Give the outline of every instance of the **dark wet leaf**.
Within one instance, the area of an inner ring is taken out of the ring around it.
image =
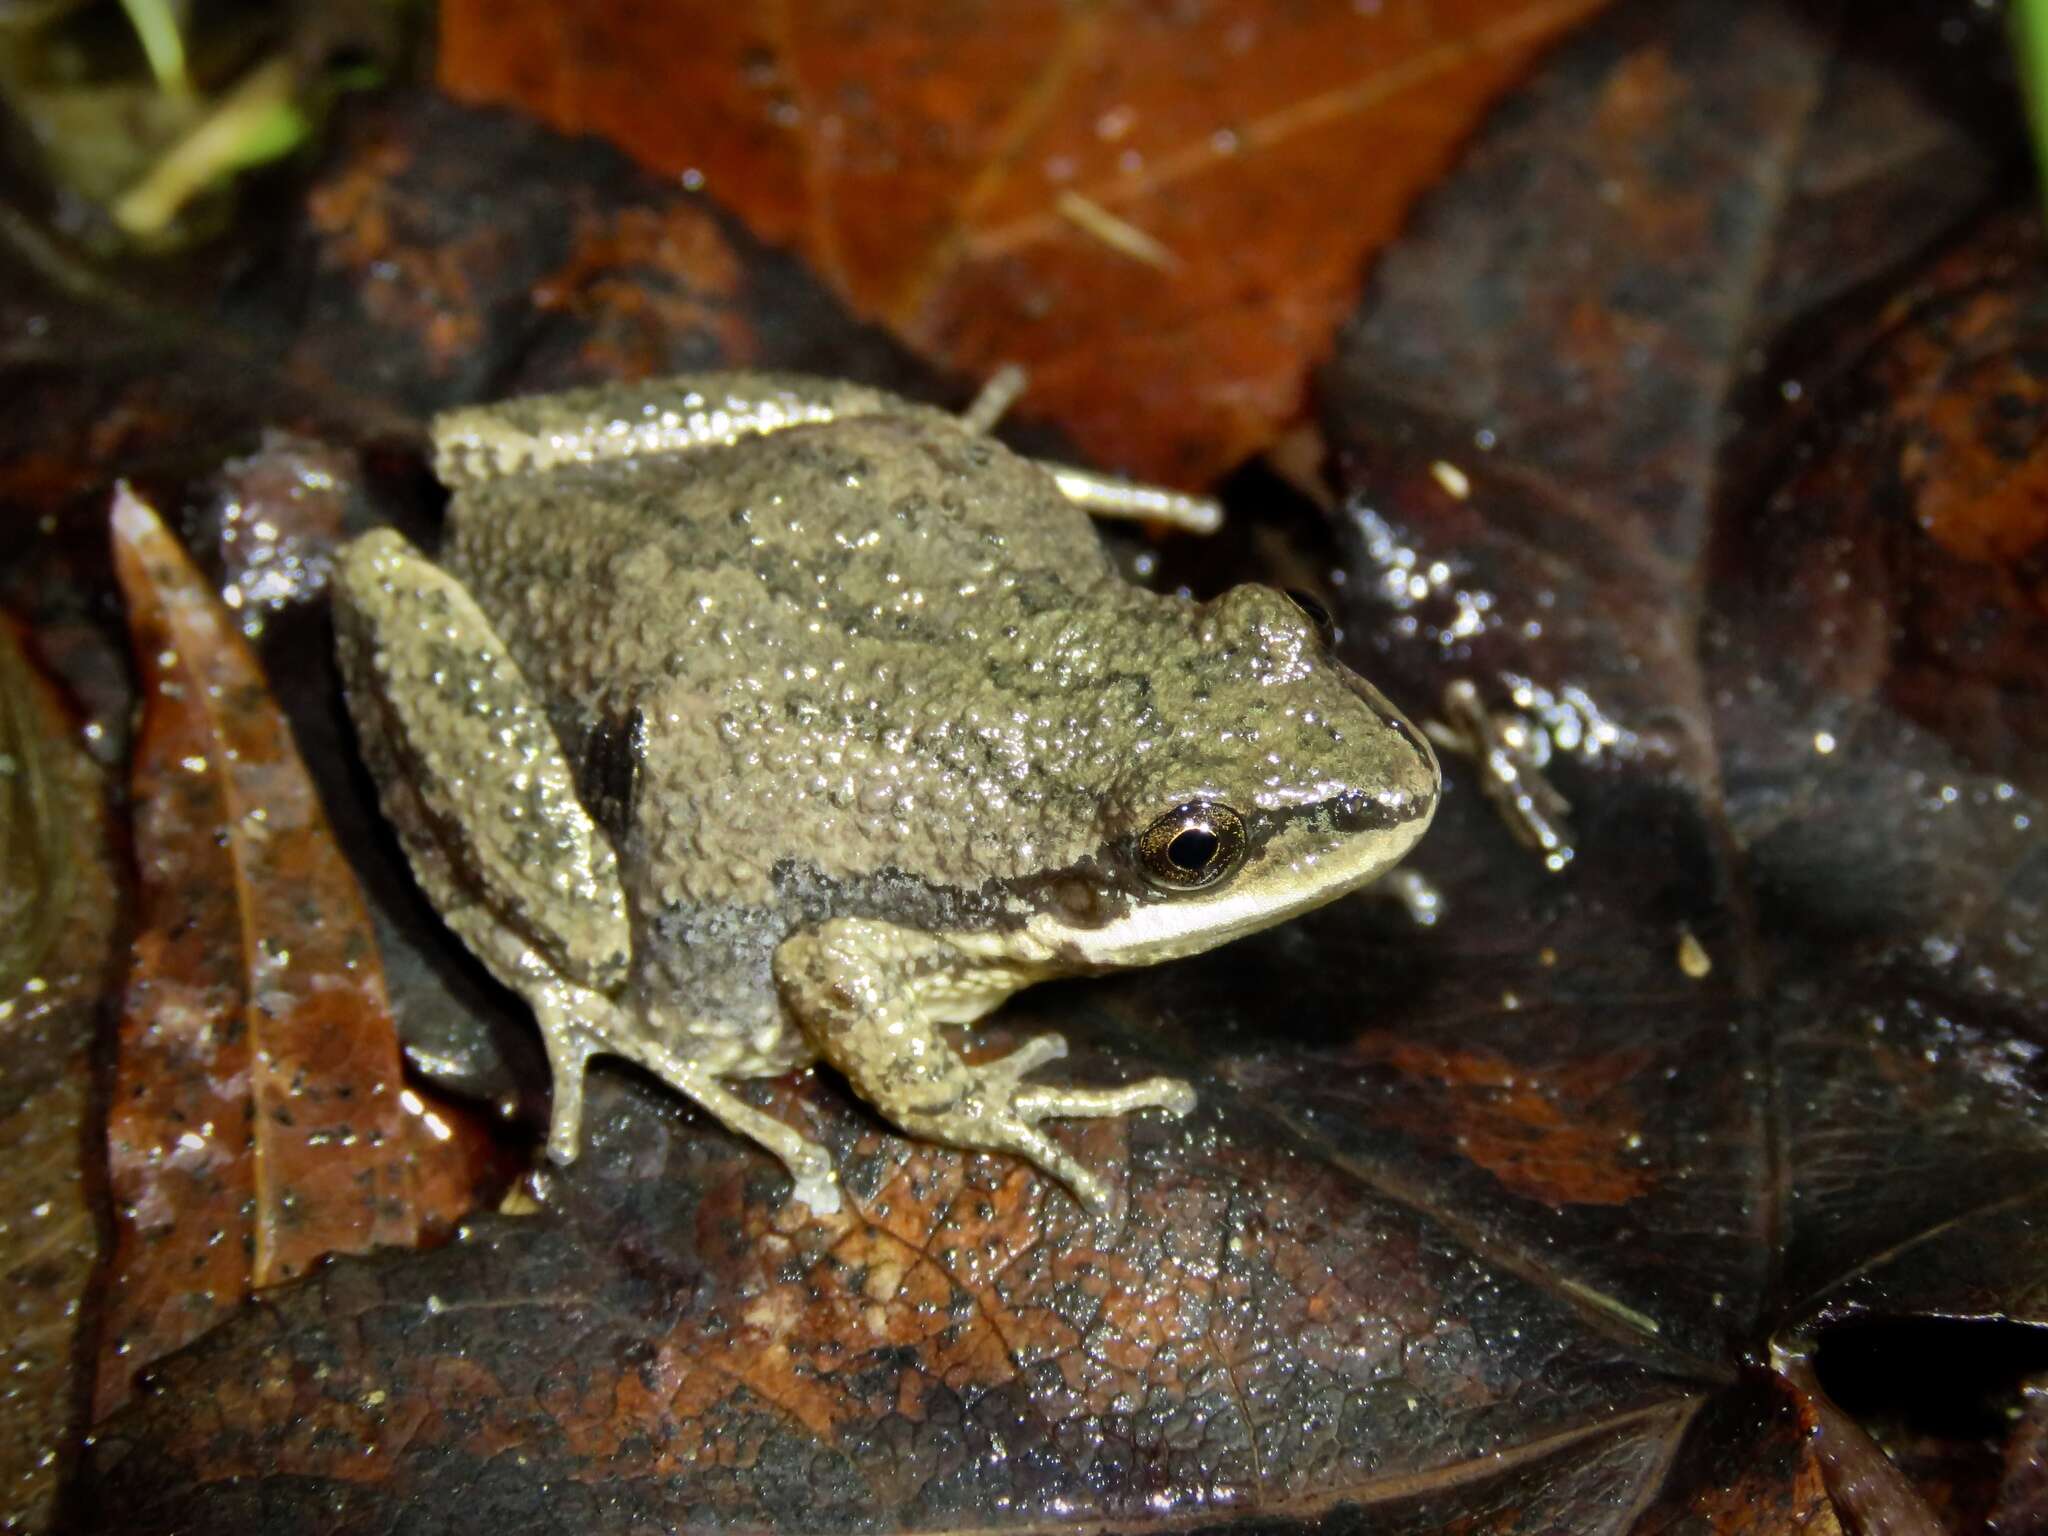
[[[420,414],[456,403],[602,380],[731,367],[791,368],[915,389],[921,378],[904,353],[875,330],[854,324],[794,262],[769,251],[706,198],[632,167],[621,155],[593,141],[568,141],[504,113],[466,110],[432,96],[398,94],[343,121],[278,276],[268,276],[258,291],[289,327],[289,367],[300,376],[333,381]]]
[[[2027,1531],[2048,1527],[2048,1377],[2037,1377],[2028,1384],[2022,1404],[2014,1416],[2017,1421],[2007,1440],[2005,1470],[1987,1524],[1995,1531]]]
[[[195,1516],[257,1530],[283,1507],[189,1480],[286,1472],[319,1504],[343,1493],[352,1519],[487,1519],[525,1530],[697,1525],[822,1529],[958,1524],[991,1511],[1029,1527],[1050,1507],[1126,1519],[1174,1508],[1279,1506],[1307,1519],[1357,1506],[1399,1529],[1435,1530],[1455,1510],[1502,1530],[1555,1529],[1558,1509],[1602,1503],[1661,1470],[1690,1411],[1686,1393],[1648,1364],[1619,1359],[1569,1304],[1467,1250],[1445,1225],[1275,1146],[1255,1113],[1226,1102],[1187,1132],[1111,1126],[1089,1137],[1091,1158],[1131,1160],[1129,1216],[1094,1225],[1063,1195],[1011,1165],[906,1146],[822,1095],[781,1100],[837,1147],[857,1208],[823,1223],[786,1208],[758,1158],[702,1131],[672,1099],[622,1084],[608,1092],[594,1143],[540,1218],[479,1220],[456,1246],[404,1264],[334,1265],[301,1291],[219,1329],[159,1375],[153,1393],[102,1442],[107,1507],[137,1528],[170,1529]],[[1089,1023],[1087,1003],[1070,998],[1063,1021]]]
[[[12,621],[0,616],[0,1064],[0,1278],[7,1300],[0,1350],[0,1529],[31,1532],[49,1529],[61,1475],[76,1457],[80,1414],[72,1377],[86,1287],[98,1252],[99,1228],[92,1196],[92,1039],[113,955],[116,891],[104,778],[83,749],[77,723],[31,664]]]
[[[1849,303],[1812,325],[1811,309],[1906,261],[1995,187],[1998,139],[1962,131],[1958,92],[1983,98],[1982,55],[1900,52],[1882,89],[1878,65],[1933,8],[1860,33],[1845,11],[1672,2],[1621,11],[1573,46],[1483,141],[1382,267],[1330,378],[1330,430],[1343,467],[1352,654],[1420,706],[1458,676],[1547,735],[1582,841],[1564,876],[1521,865],[1463,763],[1418,865],[1441,880],[1453,917],[1402,960],[1431,987],[1394,1000],[1380,1024],[1399,1062],[1425,1061],[1442,1099],[1406,1114],[1332,1087],[1331,1135],[1432,1208],[1448,1203],[1597,1305],[1637,1314],[1663,1338],[1747,1373],[1768,1360],[1810,1426],[1832,1496],[1863,1529],[1935,1530],[1962,1501],[1952,1478],[1908,1476],[1823,1389],[1807,1358],[1824,1329],[1850,1317],[1948,1315],[2047,1323],[2032,1213],[2043,1194],[2044,878],[2038,738],[2048,666],[2038,570],[2048,531],[2028,484],[2048,453],[2036,399],[2047,293],[2032,227],[1993,219],[1883,303]],[[1792,1512],[1810,1502],[1812,1462],[1777,1458],[1778,1419],[1704,1412],[1678,1466],[1710,1465],[1707,1435],[1760,1501]],[[1589,1103],[1640,1184],[1587,1186],[1599,1163],[1573,1142],[1566,1180],[1527,1176],[1561,1132],[1517,1100]],[[1815,262],[1813,220],[1860,235],[1831,269]],[[1474,953],[1473,918],[1509,937],[1497,954]],[[1866,137],[1881,122],[1898,157],[1879,165]],[[1713,969],[1675,963],[1688,940]],[[1934,1369],[1907,1390],[1944,1391]]]

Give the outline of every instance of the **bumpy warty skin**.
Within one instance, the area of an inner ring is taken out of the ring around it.
[[[635,926],[636,993],[732,1024],[763,1024],[777,1009],[768,966],[776,943],[797,926],[831,916],[875,916],[931,932],[976,932],[1013,925],[1047,904],[1082,924],[1111,917],[1141,894],[1122,850],[1150,819],[1183,801],[1213,796],[1254,817],[1312,805],[1369,827],[1429,813],[1404,787],[1428,752],[1373,692],[1320,654],[1312,625],[1279,593],[1244,587],[1206,606],[1130,587],[1114,570],[1085,514],[1064,501],[1042,470],[928,412],[809,425],[680,456],[579,466],[474,485],[457,496],[444,564],[467,586],[539,691],[617,849]]]

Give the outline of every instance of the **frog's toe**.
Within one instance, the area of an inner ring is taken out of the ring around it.
[[[1176,1120],[1183,1118],[1194,1110],[1198,1101],[1193,1086],[1182,1080],[1167,1078],[1149,1080],[1157,1086],[1158,1097],[1154,1106]]]
[[[1053,1116],[1090,1118],[1125,1115],[1143,1109],[1158,1109],[1178,1119],[1193,1110],[1198,1099],[1192,1086],[1178,1078],[1154,1077],[1112,1088],[1093,1088],[1035,1084],[1019,1090],[1012,1099],[1012,1111],[1029,1121]]]
[[[1036,1126],[1021,1119],[1006,1126],[1006,1135],[1000,1139],[1001,1149],[1014,1153],[1067,1186],[1076,1199],[1099,1216],[1114,1206],[1116,1198],[1102,1178]]]
[[[1041,1066],[1066,1057],[1069,1049],[1065,1037],[1057,1033],[1047,1033],[1028,1040],[1008,1055],[990,1064],[1012,1081]]]
[[[806,1205],[816,1217],[838,1214],[842,1207],[842,1198],[838,1179],[828,1159],[821,1159],[822,1167],[808,1168],[802,1172],[792,1169],[793,1185],[789,1199]]]
[[[572,1164],[579,1156],[583,1092],[583,1069],[580,1061],[572,1072],[557,1070],[554,1076],[546,1152],[550,1161],[563,1168]]]

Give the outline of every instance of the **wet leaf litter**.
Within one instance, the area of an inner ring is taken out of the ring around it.
[[[138,908],[107,1111],[108,1183],[116,1233],[101,1321],[95,1415],[105,1417],[130,1396],[137,1373],[208,1329],[252,1292],[299,1276],[327,1255],[415,1245],[471,1208],[484,1166],[477,1133],[406,1085],[366,912],[262,678],[223,606],[146,503],[122,486],[113,497],[114,568],[129,610],[145,703],[134,751]]]
[[[533,1215],[473,1217],[464,1242],[334,1262],[198,1338],[97,1434],[82,1521],[113,1528],[332,1528],[394,1517],[596,1530],[690,1520],[819,1528],[1254,1518],[1405,1529],[2027,1527],[2040,1486],[2027,1475],[2042,984],[2028,946],[2043,900],[2033,740],[2042,656],[2027,517],[2039,248],[2025,215],[1998,216],[2008,151],[1940,6],[1846,40],[1818,11],[1666,5],[1626,8],[1565,44],[1517,89],[1376,269],[1319,392],[1333,460],[1327,533],[1254,472],[1231,497],[1242,527],[1206,556],[1167,546],[1149,562],[1210,592],[1248,575],[1320,579],[1347,657],[1420,715],[1458,678],[1547,738],[1575,854],[1560,874],[1524,850],[1456,758],[1449,801],[1417,860],[1444,896],[1429,928],[1385,904],[1351,903],[1182,966],[1022,996],[987,1036],[990,1052],[1052,1026],[1076,1041],[1076,1071],[1193,1075],[1206,1106],[1189,1124],[1076,1127],[1076,1155],[1129,1170],[1125,1220],[1096,1225],[1020,1168],[893,1139],[830,1084],[773,1084],[762,1105],[828,1143],[849,1181],[846,1217],[812,1224],[784,1207],[774,1171],[641,1078],[593,1079],[593,1148]],[[538,386],[607,365],[584,335],[660,337],[633,285],[675,280],[627,260],[588,287],[602,302],[537,310],[508,259],[513,367]],[[472,121],[439,103],[393,104],[356,122],[358,199],[386,185],[490,184],[493,167],[410,136]],[[311,425],[352,446],[378,505],[432,524],[395,447],[314,366],[347,335],[294,316]],[[509,128],[537,206],[552,174],[684,222],[689,195]],[[91,634],[22,576],[8,590],[74,695],[100,697]],[[288,619],[263,636],[263,659],[303,742],[330,728],[285,679],[319,653]],[[49,459],[0,482],[53,518],[105,513]],[[738,237],[727,312],[767,363],[792,345],[750,320],[764,262]],[[1943,1437],[1914,1407],[1975,1382],[1995,1431]],[[414,395],[476,388],[442,353],[390,351]],[[359,323],[362,278],[319,263],[326,314]],[[850,370],[916,368],[884,340],[848,326]],[[128,407],[122,441],[140,458],[177,413]],[[1930,1315],[1961,1327],[1932,1359],[1899,1330]],[[345,837],[375,903],[401,902],[360,837]],[[430,954],[421,985],[461,1000],[469,981]],[[80,565],[58,534],[10,566]],[[326,766],[309,760],[338,824],[359,824]],[[153,387],[109,378],[78,420]],[[1858,155],[1875,122],[1910,153]],[[2001,1354],[2007,1374],[1972,1377],[1959,1362]]]

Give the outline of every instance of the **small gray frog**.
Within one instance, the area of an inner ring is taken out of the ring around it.
[[[600,1053],[631,1059],[781,1160],[814,1213],[838,1209],[837,1177],[825,1149],[734,1093],[731,1082],[828,1062],[877,1110],[913,1137],[1026,1158],[1101,1211],[1110,1189],[1040,1127],[1046,1117],[1189,1111],[1195,1094],[1175,1078],[1082,1088],[1026,1080],[1066,1048],[1051,1034],[982,1065],[965,1062],[941,1028],[973,1021],[1031,982],[1185,957],[1359,889],[1401,859],[1429,825],[1441,783],[1431,748],[1379,693],[1332,657],[1311,615],[1279,591],[1242,585],[1207,603],[1142,590],[1119,578],[1086,512],[1201,520],[1204,503],[1019,458],[986,435],[1005,390],[957,417],[849,383],[727,372],[453,411],[433,424],[437,471],[455,495],[438,565],[385,529],[347,547],[336,579],[338,651],[362,750],[418,879],[451,928],[536,1014],[555,1080],[549,1153],[563,1163],[578,1152],[585,1064]]]

